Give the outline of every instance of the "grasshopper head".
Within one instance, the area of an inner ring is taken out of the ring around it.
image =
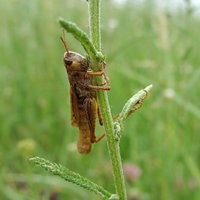
[[[61,36],[61,39],[65,47],[66,51],[64,54],[64,59],[63,57],[64,64],[67,70],[72,71],[87,71],[88,67],[89,69],[89,64],[86,58],[81,55],[78,53],[71,51],[70,52],[67,46],[66,42]]]
[[[76,71],[87,71],[87,70],[89,67],[89,65],[85,57],[84,57],[78,53],[71,51],[66,51],[64,54],[64,59],[63,57],[64,64],[67,70]]]

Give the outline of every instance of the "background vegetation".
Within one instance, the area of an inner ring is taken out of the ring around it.
[[[128,170],[126,176],[129,199],[134,200],[200,199],[200,117],[199,98],[200,58],[199,54],[200,40],[199,34],[200,26],[200,19],[194,16],[195,12],[188,7],[169,12],[168,9],[156,7],[153,1],[147,1],[141,4],[137,4],[131,1],[119,6],[110,1],[102,1],[102,31],[103,51],[107,56],[107,66],[106,71],[112,86],[109,97],[113,115],[118,113],[128,98],[141,89],[152,83],[154,87],[143,107],[129,118],[125,125],[125,131],[121,141],[121,150],[123,162],[131,168],[132,175]],[[59,38],[63,33],[56,20],[59,16],[75,22],[87,33],[87,5],[84,0],[70,1],[13,0],[7,1],[0,0],[0,95],[0,196],[2,200],[13,199],[17,200],[46,199],[56,200],[99,199],[95,195],[49,174],[31,164],[28,159],[35,156],[39,156],[61,164],[101,185],[111,192],[114,192],[108,154],[105,139],[98,144],[95,144],[91,155],[80,155],[75,148],[79,131],[70,125],[69,86],[65,70],[62,61],[64,50],[63,45]],[[71,35],[65,34],[69,49],[84,54],[82,47]],[[97,135],[103,134],[103,129],[97,125]]]

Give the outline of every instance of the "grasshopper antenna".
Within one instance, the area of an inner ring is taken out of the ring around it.
[[[63,43],[67,53],[67,56],[70,56],[69,48],[68,48],[67,43],[66,43],[65,34],[63,29],[63,38],[61,37],[60,38]],[[64,38],[64,39],[63,39]]]

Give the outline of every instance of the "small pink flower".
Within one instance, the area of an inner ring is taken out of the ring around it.
[[[124,175],[126,180],[130,182],[133,182],[137,180],[140,176],[142,172],[141,171],[141,170],[137,165],[129,163],[125,163],[123,166]]]

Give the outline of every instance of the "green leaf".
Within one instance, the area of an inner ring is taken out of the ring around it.
[[[39,166],[43,168],[47,171],[52,173],[62,178],[67,181],[80,186],[99,195],[104,199],[108,199],[111,195],[111,193],[110,193],[103,188],[96,184],[84,177],[74,172],[73,172],[66,168],[62,166],[55,163],[52,163],[49,161],[39,157],[34,157],[29,160],[37,166]]]
[[[68,32],[72,34],[81,44],[85,50],[89,55],[90,57],[98,62],[103,63],[101,62],[105,61],[105,55],[104,55],[100,52],[97,51],[87,35],[84,31],[79,28],[76,24],[65,20],[61,18],[59,20],[60,25]]]

